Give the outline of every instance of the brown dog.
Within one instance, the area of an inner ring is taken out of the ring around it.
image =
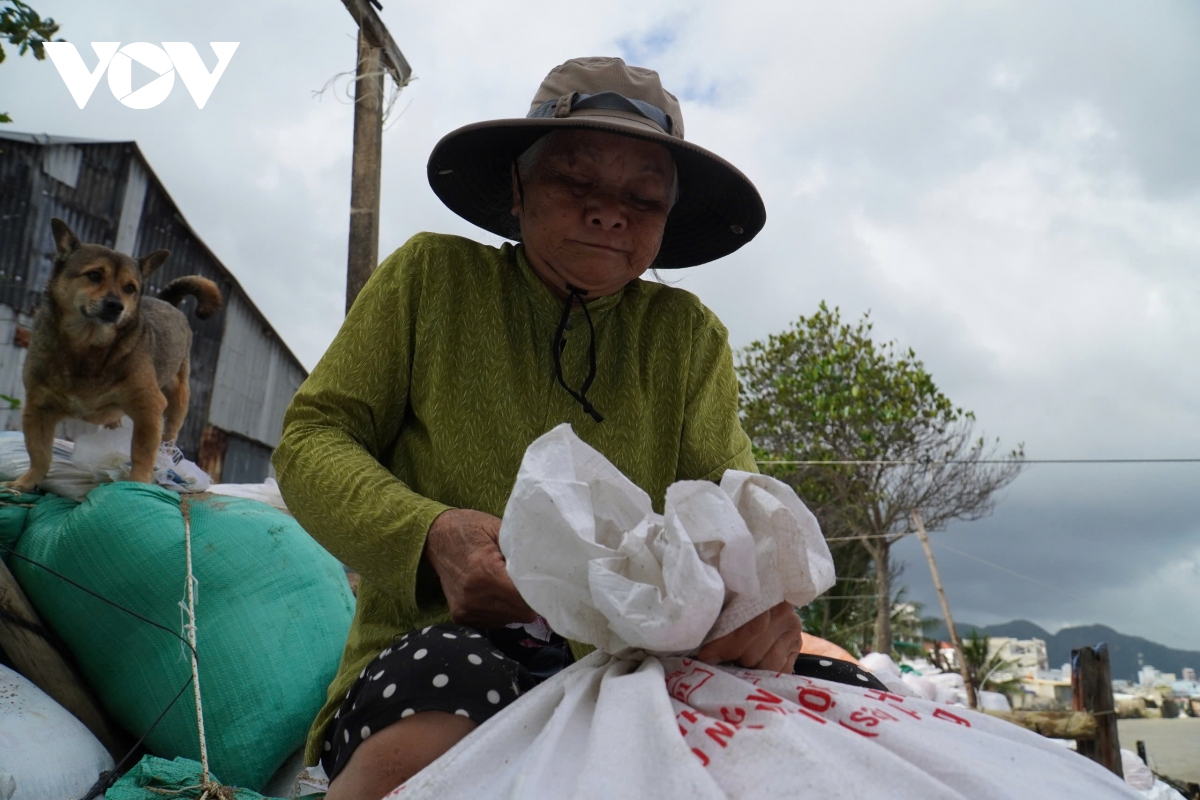
[[[174,441],[186,416],[189,400],[189,358],[192,333],[185,315],[175,306],[189,293],[198,299],[197,316],[206,319],[222,305],[218,287],[208,279],[193,275],[174,280],[159,293],[159,299],[141,296],[143,282],[170,254],[162,249],[137,260],[100,245],[82,243],[62,220],[51,220],[57,251],[53,271],[35,320],[23,375],[26,397],[22,420],[30,469],[8,486],[25,493],[34,489],[50,468],[55,428],[62,419],[69,417],[116,428],[125,414],[133,420],[131,481],[150,482],[161,441]]]

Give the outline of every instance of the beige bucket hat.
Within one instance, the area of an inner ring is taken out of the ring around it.
[[[518,155],[542,135],[559,128],[597,129],[661,143],[671,151],[678,169],[679,197],[668,218],[656,268],[678,268],[702,264],[732,253],[752,239],[766,223],[763,201],[751,181],[734,166],[712,152],[684,140],[684,123],[678,99],[662,87],[659,76],[654,70],[628,66],[621,58],[575,58],[553,69],[539,87],[526,117],[471,123],[448,134],[433,148],[426,171],[433,191],[455,213],[490,232],[519,242],[519,221],[511,215],[511,165]]]

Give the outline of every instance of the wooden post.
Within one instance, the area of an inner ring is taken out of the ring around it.
[[[406,86],[411,76],[410,67],[368,0],[341,0],[358,25],[358,59],[356,71],[354,132],[352,159],[351,203],[345,308],[348,313],[356,297],[378,263],[381,152],[385,70],[400,87]]]
[[[1072,650],[1072,710],[1090,712],[1097,718],[1097,734],[1095,739],[1077,739],[1078,752],[1096,761],[1123,779],[1117,721],[1112,689],[1109,653],[1106,644],[1100,644],[1095,647],[1086,647]]]
[[[917,534],[926,556],[934,585],[940,602],[951,641],[957,652],[961,674],[963,678],[968,700],[968,706],[974,710],[977,706],[976,693],[965,658],[961,640],[957,632],[933,553],[919,511],[914,508],[912,515]]]
[[[355,299],[378,263],[378,254],[384,78],[381,60],[381,48],[372,46],[360,28],[358,39],[358,57],[355,90],[350,220],[345,311],[348,313]]]
[[[82,680],[66,660],[47,640],[43,624],[6,565],[0,560],[0,647],[11,660],[17,671],[28,679],[82,722],[100,741],[116,761],[124,756],[131,743],[126,734],[110,722]]]

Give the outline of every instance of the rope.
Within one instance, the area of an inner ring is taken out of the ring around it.
[[[197,800],[235,800],[235,789],[213,782],[208,772],[207,749],[198,676],[198,653],[196,648],[195,601],[195,580],[192,560],[190,514],[187,499],[181,498],[181,511],[184,521],[188,604],[185,609],[190,623],[183,625],[188,635],[187,640],[175,631],[111,600],[41,563],[16,552],[15,547],[0,542],[0,547],[10,556],[35,566],[92,597],[144,623],[160,629],[179,639],[191,652],[191,676],[153,722],[115,766],[113,770],[102,773],[82,800],[92,800],[101,797],[121,775],[123,766],[139,749],[143,743],[186,691],[189,685],[194,686],[202,769],[202,784],[175,790],[169,790],[146,787],[155,793],[177,795],[185,791],[200,790],[201,794]]]
[[[13,546],[0,543],[0,547],[7,552],[9,557],[18,559],[37,567],[94,598],[142,622],[165,631],[178,639],[192,649],[193,657],[196,657],[195,649],[175,631],[119,604],[97,593],[47,566],[16,552]],[[103,772],[82,800],[93,800],[102,796],[106,790],[112,786],[120,775],[125,764],[139,749],[143,743],[186,691],[193,679],[189,679],[170,702],[114,767],[112,771]]]
[[[205,800],[210,797],[226,800],[233,797],[233,791],[210,779],[207,748],[198,667],[196,643],[197,630],[195,616],[195,586],[197,582],[194,576],[192,555],[190,513],[189,501],[185,498],[180,501],[180,508],[184,523],[186,562],[187,571],[186,580],[187,603],[186,610],[188,622],[184,627],[188,637],[191,654],[191,667],[198,731],[198,737],[202,772],[201,785],[172,791],[158,790],[158,792],[176,794],[189,790],[198,788],[202,791],[198,800]]]

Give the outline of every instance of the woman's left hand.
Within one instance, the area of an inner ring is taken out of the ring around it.
[[[784,601],[726,635],[712,641],[703,646],[698,655],[699,660],[712,664],[734,662],[744,667],[791,674],[796,659],[801,650],[802,636],[801,622],[793,607]]]

